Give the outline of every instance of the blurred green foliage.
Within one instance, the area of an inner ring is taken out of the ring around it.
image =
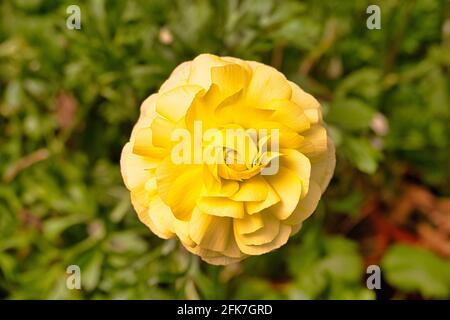
[[[382,266],[386,273],[386,278],[395,285],[403,289],[408,292],[420,292],[425,296],[443,299],[450,297],[450,262],[438,258],[430,252],[402,245],[395,245],[387,252],[382,261]]]
[[[450,76],[450,22],[449,5],[445,0],[377,1],[382,13],[382,30],[367,30],[365,10],[372,1],[323,1],[227,0],[76,1],[81,7],[81,30],[66,29],[67,7],[75,1],[3,0],[0,4],[0,297],[12,299],[28,298],[51,299],[76,298],[152,299],[179,298],[372,299],[376,294],[365,287],[365,268],[358,242],[342,235],[327,233],[330,216],[343,213],[354,216],[366,195],[375,189],[395,195],[406,167],[415,177],[442,196],[450,195]],[[338,161],[335,177],[316,214],[308,220],[302,231],[280,250],[226,268],[207,265],[180,248],[177,240],[164,241],[151,234],[136,218],[121,179],[118,159],[138,115],[140,102],[157,89],[176,65],[203,52],[262,61],[275,66],[321,101],[337,147]],[[450,298],[449,263],[429,252],[401,246],[391,248],[381,262],[386,281],[402,293],[421,293],[424,297]],[[81,266],[83,290],[66,289],[66,267],[73,264]]]

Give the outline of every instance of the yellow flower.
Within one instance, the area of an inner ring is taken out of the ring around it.
[[[130,140],[123,149],[121,159],[121,171],[125,184],[130,191],[133,205],[141,221],[160,237],[165,239],[177,237],[186,249],[212,264],[229,264],[253,255],[260,255],[280,247],[301,228],[302,222],[313,213],[333,174],[335,163],[334,146],[327,134],[322,118],[320,106],[316,99],[285,78],[279,71],[260,63],[233,58],[202,54],[193,60],[179,65],[156,94],[151,95],[142,103],[140,116],[132,131]],[[227,138],[229,128],[239,133],[231,139]],[[236,137],[241,139],[243,148],[237,148]]]

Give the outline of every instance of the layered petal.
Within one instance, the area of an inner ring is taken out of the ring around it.
[[[289,169],[281,167],[276,175],[270,176],[265,177],[280,198],[280,202],[274,205],[268,209],[274,216],[281,220],[283,220],[289,217],[295,209],[300,199],[302,187],[302,183],[296,174],[296,173]]]
[[[278,248],[286,243],[289,237],[300,230],[303,222],[314,212],[333,174],[335,163],[334,146],[326,131],[319,102],[274,68],[257,62],[245,61],[231,57],[220,57],[209,54],[201,54],[193,60],[180,64],[163,84],[158,92],[142,102],[139,118],[133,128],[129,142],[124,146],[121,156],[121,172],[126,186],[130,191],[132,204],[139,218],[156,235],[165,239],[176,237],[188,251],[199,256],[208,263],[222,265],[238,262],[249,256],[264,254]]]

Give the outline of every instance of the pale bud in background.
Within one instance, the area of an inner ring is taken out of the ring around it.
[[[379,136],[384,136],[388,133],[389,129],[389,125],[387,120],[385,116],[384,115],[380,113],[376,113],[374,117],[372,119],[370,126],[375,133]]]
[[[160,42],[167,45],[172,43],[173,41],[173,37],[171,31],[166,27],[162,27],[160,30],[159,34],[159,38]]]

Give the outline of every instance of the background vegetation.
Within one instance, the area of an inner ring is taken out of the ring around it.
[[[373,1],[296,1],[254,0],[244,1],[168,0],[88,1],[2,0],[0,4],[0,297],[8,299],[96,299],[235,298],[338,299],[391,299],[450,298],[450,95],[450,21],[449,2],[444,0],[374,1],[382,8],[381,30],[368,30],[366,8]],[[182,250],[177,241],[164,241],[151,234],[138,220],[130,206],[129,195],[122,182],[118,163],[122,146],[127,140],[143,99],[156,90],[176,65],[203,52],[261,61],[273,65],[321,101],[337,147],[338,164],[334,178],[316,213],[308,220],[303,230],[278,251],[226,267],[209,266]],[[366,288],[366,265],[381,265],[383,281],[381,290],[371,291]],[[83,290],[70,290],[65,287],[67,265],[81,265]],[[82,30],[67,30],[66,9],[72,3],[81,7]]]

